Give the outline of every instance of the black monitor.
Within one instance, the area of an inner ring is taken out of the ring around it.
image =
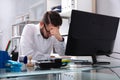
[[[78,56],[92,56],[93,64],[94,64],[98,63],[96,57],[96,56],[101,55],[110,55],[112,53],[116,36],[117,30],[118,28],[119,18],[111,16],[104,15],[98,14],[87,12],[75,10],[72,10],[71,19],[69,30],[67,43],[66,48],[65,55]]]

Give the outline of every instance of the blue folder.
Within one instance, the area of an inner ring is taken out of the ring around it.
[[[3,68],[5,68],[5,64],[6,64],[8,60],[11,60],[10,56],[9,56],[7,51],[0,51],[0,69]]]

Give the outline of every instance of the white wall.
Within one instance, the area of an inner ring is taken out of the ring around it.
[[[61,5],[61,0],[47,0],[47,11],[48,11],[52,10],[50,9],[56,6]]]
[[[28,13],[29,9],[31,6],[32,5],[42,0],[15,0],[16,2],[16,16],[18,16],[22,15],[26,13]]]
[[[80,10],[85,11],[92,12],[92,0],[77,0],[77,9]]]
[[[8,40],[10,40],[12,36],[12,26],[10,25],[13,25],[16,21],[16,17],[21,15],[22,14],[27,13],[25,12],[29,12],[28,11],[30,7],[30,6],[39,1],[40,0],[0,0],[0,50],[5,50],[6,46],[7,46]]]
[[[11,39],[11,26],[14,21],[15,13],[15,0],[0,0],[0,27],[1,35],[0,39],[1,43],[0,41],[1,44],[0,45],[2,50],[5,50],[8,40]]]
[[[97,13],[109,15],[114,16],[120,17],[120,0],[97,0]],[[115,43],[114,50],[116,52],[120,52],[120,20],[119,23],[118,31]],[[120,69],[118,68],[114,68],[113,70],[120,76]],[[112,60],[115,60],[115,63],[114,61],[110,63],[114,63],[114,65],[115,65],[119,63],[119,60],[115,59],[112,58]],[[113,56],[117,58],[120,58],[120,54],[113,54],[110,56]],[[108,72],[105,70],[103,70],[103,72]],[[111,60],[110,58],[108,59]]]
[[[97,13],[108,15],[119,17],[120,17],[120,0],[97,0]],[[115,52],[120,52],[120,23],[119,26],[117,35],[114,49]]]
[[[0,51],[2,48],[2,31],[0,29]]]
[[[0,49],[5,50],[8,40],[11,39],[12,33],[12,26],[10,26],[16,22],[16,16],[19,16],[28,12],[29,12],[29,9],[31,6],[32,5],[40,1],[41,0],[0,0]],[[77,0],[80,5],[76,6],[79,8],[77,9],[83,10],[85,9],[87,11],[91,11],[91,7],[89,6],[91,6],[90,1],[92,0],[86,1],[88,0],[84,1],[86,0]],[[68,32],[69,25],[68,24],[68,20],[64,20],[63,24],[60,30],[61,33],[63,34],[67,34]],[[48,2],[50,2],[48,6],[51,6],[52,5],[53,7],[52,2],[55,2],[53,3],[57,5],[62,2],[60,1],[62,0],[57,1],[53,0],[48,0]],[[40,9],[41,11],[41,8]]]

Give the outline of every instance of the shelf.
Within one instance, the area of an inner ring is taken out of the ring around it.
[[[22,37],[20,36],[13,36],[12,39],[20,39]]]
[[[61,17],[65,19],[69,19],[71,16],[71,11],[67,11],[69,12],[64,12],[60,13]]]
[[[41,21],[36,21],[29,20],[25,21],[18,23],[11,25],[14,26],[22,24],[34,23],[36,24],[40,22]]]

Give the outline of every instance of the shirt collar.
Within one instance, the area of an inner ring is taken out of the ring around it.
[[[40,24],[37,24],[36,26],[37,30],[36,34],[37,32],[37,36],[38,35],[42,34],[40,32]]]

